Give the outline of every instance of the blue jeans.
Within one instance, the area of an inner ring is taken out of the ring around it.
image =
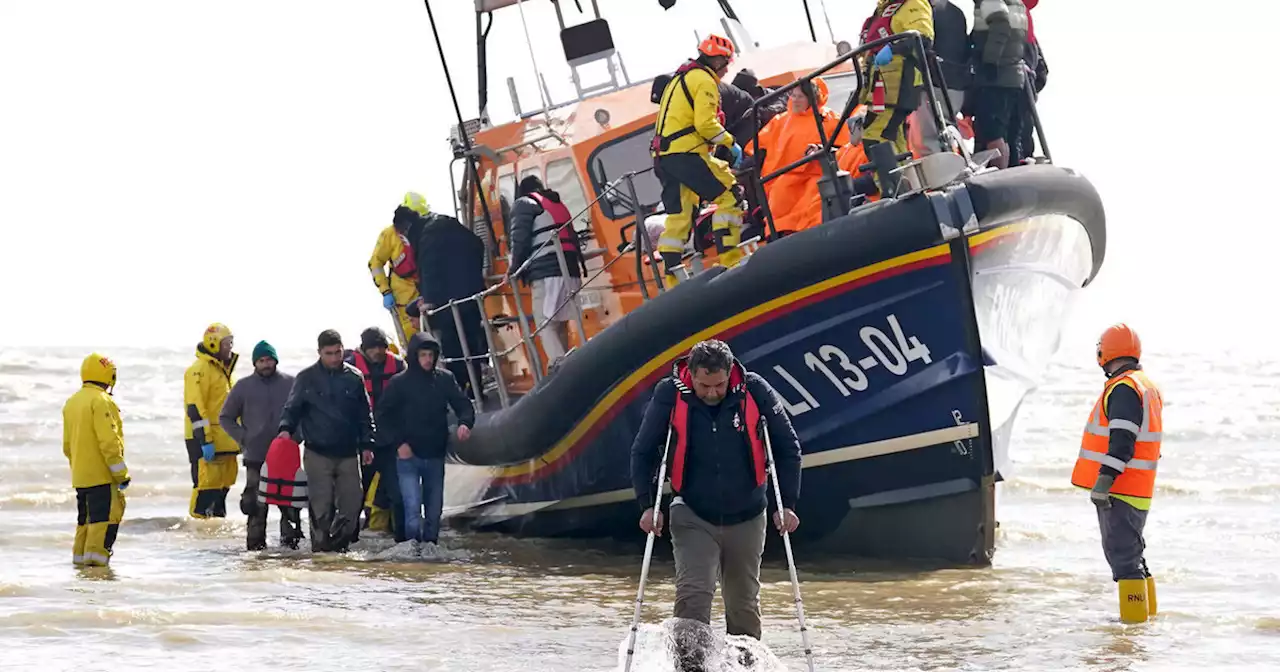
[[[423,459],[415,456],[409,459],[397,459],[397,474],[405,509],[405,535],[408,540],[417,540],[425,542],[437,542],[443,505],[443,496],[445,469],[444,459]]]

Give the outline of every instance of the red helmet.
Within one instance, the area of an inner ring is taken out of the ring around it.
[[[702,41],[698,48],[699,52],[708,57],[721,56],[732,59],[734,54],[734,45],[729,39],[718,35],[712,34]]]
[[[1141,343],[1137,333],[1125,324],[1121,323],[1107,328],[1100,337],[1097,344],[1097,361],[1099,366],[1104,366],[1115,359],[1128,357],[1137,360],[1141,357]]]

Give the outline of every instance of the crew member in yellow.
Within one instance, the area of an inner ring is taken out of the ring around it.
[[[665,88],[660,101],[651,152],[662,188],[662,201],[668,216],[658,246],[666,271],[664,282],[669,287],[679,283],[675,270],[680,266],[685,243],[701,202],[714,202],[717,208],[711,217],[718,255],[718,264],[731,269],[743,256],[738,248],[743,213],[736,181],[728,163],[713,156],[710,151],[719,146],[731,148],[735,166],[741,162],[742,149],[721,123],[719,82],[726,73],[734,53],[734,44],[723,36],[711,35],[700,44],[698,57],[679,68]]]
[[[885,45],[870,59],[868,81],[872,84],[864,88],[859,102],[869,106],[863,144],[869,155],[869,147],[880,142],[891,142],[897,155],[907,152],[907,136],[903,127],[905,121],[919,105],[923,82],[921,71],[922,64],[917,61],[914,49],[915,41],[908,39]],[[931,49],[934,36],[933,9],[930,0],[878,0],[874,14],[867,20],[861,37],[864,44],[912,30],[920,32],[926,50]]]
[[[396,218],[393,224],[383,229],[380,234],[368,264],[374,283],[382,294],[384,308],[394,312],[402,333],[398,335],[405,340],[402,346],[418,331],[418,321],[407,314],[405,310],[408,305],[415,303],[418,297],[417,283],[418,279],[415,254],[411,242],[407,237],[409,221],[404,218]],[[406,192],[402,205],[425,218],[429,212],[429,205],[423,196],[414,192]],[[385,269],[390,266],[390,275]]]
[[[1107,376],[1107,381],[1089,417],[1071,479],[1072,485],[1090,490],[1090,499],[1096,506],[1104,554],[1118,587],[1120,619],[1128,623],[1144,622],[1157,611],[1155,583],[1146,565],[1143,533],[1153,494],[1162,438],[1162,393],[1144,372],[1140,363],[1141,344],[1136,332],[1125,324],[1117,324],[1104,331],[1097,344],[1097,362]]]
[[[189,512],[194,518],[226,517],[226,499],[229,489],[235,485],[238,473],[236,457],[239,453],[239,446],[220,426],[219,416],[232,386],[232,373],[239,356],[233,352],[234,338],[232,332],[224,324],[214,323],[207,328],[197,349],[195,362],[184,373],[185,434],[187,450],[192,466],[193,489]]]
[[[80,372],[82,387],[69,398],[63,408],[63,451],[70,464],[72,484],[76,491],[77,521],[72,563],[84,566],[107,566],[113,553],[113,548],[125,508],[124,491],[130,483],[130,475],[124,459],[124,441],[120,412],[111,394],[117,379],[117,367],[109,358],[94,352],[83,360]]]

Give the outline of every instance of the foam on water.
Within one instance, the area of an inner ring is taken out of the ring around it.
[[[788,670],[765,644],[749,636],[726,635],[721,629],[688,619],[670,618],[658,625],[642,624],[637,630],[635,650],[630,669],[635,672],[784,672]],[[619,643],[617,672],[625,670],[629,634]]]

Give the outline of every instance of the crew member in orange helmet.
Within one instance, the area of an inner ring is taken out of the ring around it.
[[[758,134],[759,148],[765,152],[761,175],[767,175],[798,160],[821,148],[821,140],[810,101],[801,86],[790,91],[787,111],[773,118]],[[821,223],[821,206],[818,184],[823,175],[822,165],[816,160],[778,177],[764,185],[777,231],[796,232]],[[838,147],[847,142],[848,134],[839,124],[840,115],[825,106],[829,97],[829,87],[822,78],[816,78],[811,82],[826,137],[837,136],[833,146]],[[748,143],[743,151],[754,151],[755,143]]]
[[[1146,566],[1143,533],[1153,494],[1161,448],[1163,403],[1160,390],[1148,377],[1140,364],[1141,343],[1136,332],[1124,323],[1106,328],[1097,344],[1097,362],[1107,376],[1107,381],[1089,416],[1071,481],[1073,485],[1090,490],[1090,498],[1096,506],[1104,553],[1118,587],[1121,620],[1128,623],[1143,622],[1156,612],[1155,582]]]

